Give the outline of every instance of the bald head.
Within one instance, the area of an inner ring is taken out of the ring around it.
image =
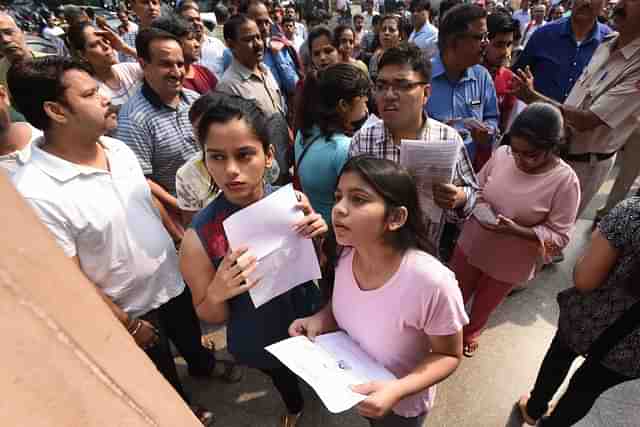
[[[25,57],[29,51],[25,43],[24,35],[22,31],[11,16],[3,12],[0,12],[0,53],[8,59],[12,63]]]

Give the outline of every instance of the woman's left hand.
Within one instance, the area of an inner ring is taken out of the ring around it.
[[[374,419],[381,418],[388,414],[395,405],[402,397],[398,396],[393,387],[394,381],[376,381],[353,386],[350,388],[355,392],[369,397],[357,405],[358,413],[362,416]]]
[[[497,222],[495,225],[491,224],[482,223],[482,226],[490,230],[494,231],[498,233],[509,234],[517,234],[519,226],[515,221],[502,215],[497,215]]]
[[[314,238],[325,234],[328,230],[328,226],[320,214],[316,213],[313,209],[307,197],[303,193],[296,191],[296,196],[298,200],[297,208],[303,211],[305,217],[298,222],[293,227],[294,231],[299,233],[306,238]]]

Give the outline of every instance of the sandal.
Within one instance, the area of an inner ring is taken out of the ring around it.
[[[203,407],[196,405],[190,405],[191,410],[201,423],[205,427],[209,427],[213,425],[215,421],[215,418],[212,412]]]
[[[211,372],[209,376],[214,379],[221,380],[229,384],[237,383],[243,379],[244,373],[243,369],[234,362],[228,360],[224,360],[218,359]],[[222,366],[222,371],[219,371],[218,366]]]
[[[534,426],[537,424],[537,420],[534,419],[528,415],[526,407],[529,399],[529,395],[528,394],[520,397],[519,401],[517,403],[520,413],[522,418],[526,424]]]
[[[287,414],[282,416],[281,419],[281,427],[296,427],[298,421],[301,416],[302,412],[300,412],[296,414]]]
[[[465,357],[472,358],[479,347],[479,344],[476,342],[472,342],[463,346],[463,353]]]

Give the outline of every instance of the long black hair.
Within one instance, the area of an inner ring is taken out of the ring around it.
[[[320,129],[322,135],[328,139],[335,133],[349,131],[349,124],[345,123],[338,111],[339,100],[350,102],[355,98],[361,96],[368,96],[370,88],[370,82],[368,76],[360,69],[350,64],[339,63],[331,66],[321,72],[308,74],[305,83],[302,97],[303,101],[300,112],[302,119],[301,128],[303,137],[308,138],[312,133],[313,126],[317,125]]]
[[[429,240],[422,210],[419,203],[417,186],[415,180],[408,171],[397,163],[386,159],[381,159],[368,155],[360,155],[351,158],[344,166],[338,178],[338,183],[343,175],[347,173],[355,173],[366,182],[385,200],[385,221],[397,208],[404,207],[407,211],[407,219],[404,225],[397,230],[387,232],[384,238],[386,244],[401,252],[411,249],[416,249],[433,254],[435,249]],[[331,291],[337,265],[341,256],[342,248],[337,242],[333,230],[331,230],[323,245],[323,252],[326,257],[323,276],[328,287],[325,292]]]

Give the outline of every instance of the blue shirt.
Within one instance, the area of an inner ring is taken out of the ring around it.
[[[531,37],[525,48],[514,67],[514,69],[524,68],[528,65],[533,73],[535,90],[559,102],[564,102],[573,87],[604,37],[612,31],[607,25],[596,23],[590,35],[578,45],[573,34],[570,18],[562,18],[538,29]]]
[[[413,31],[410,36],[408,41],[413,43],[423,51],[427,58],[430,58],[438,52],[438,29],[427,21],[418,31]]]
[[[450,123],[460,134],[472,160],[475,158],[476,148],[470,133],[464,126],[463,119],[474,118],[482,122],[493,129],[494,139],[498,125],[498,106],[495,88],[490,73],[481,65],[474,65],[466,70],[458,82],[452,82],[448,79],[441,55],[432,57],[432,93],[425,107],[425,111],[429,117],[444,123]]]
[[[292,96],[294,94],[299,78],[294,61],[286,48],[281,49],[279,52],[275,53],[270,49],[266,47],[263,63],[268,66],[276,81],[280,89],[283,94]],[[225,71],[231,63],[233,56],[229,48],[224,50],[223,59],[223,67]]]
[[[328,139],[323,136],[318,127],[314,125],[308,137],[303,138],[302,133],[298,132],[294,146],[296,163],[303,191],[307,195],[314,210],[321,214],[326,223],[331,225],[331,212],[335,202],[334,193],[337,185],[338,177],[344,165],[348,161],[351,138],[341,133],[335,133]],[[301,163],[300,161],[305,145],[302,144],[313,144],[308,147]]]

